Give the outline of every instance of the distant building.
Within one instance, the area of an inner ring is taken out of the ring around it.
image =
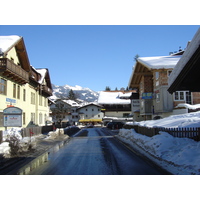
[[[63,127],[67,125],[68,124],[73,125],[79,122],[79,118],[78,114],[76,110],[76,109],[81,106],[76,102],[73,100],[65,100],[57,99],[54,103],[50,105],[51,114],[50,114],[52,118],[53,122],[54,122],[63,126]]]
[[[102,123],[102,118],[104,117],[104,113],[100,110],[102,110],[102,106],[95,103],[91,103],[87,104],[78,108],[77,111],[79,115],[79,122],[84,124],[89,123],[97,124],[98,123]]]
[[[131,113],[131,102],[130,97],[135,90],[133,91],[101,91],[97,102],[102,106],[103,106],[103,110],[105,114],[104,121],[110,121],[115,118],[120,119],[121,121],[125,120],[130,117]]]

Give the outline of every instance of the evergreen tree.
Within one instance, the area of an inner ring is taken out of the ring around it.
[[[107,85],[105,91],[110,91],[112,89],[108,86]]]
[[[137,53],[134,58],[134,59],[136,62],[139,57],[139,55]]]
[[[72,89],[71,89],[68,94],[68,98],[71,100],[76,100],[75,94]]]

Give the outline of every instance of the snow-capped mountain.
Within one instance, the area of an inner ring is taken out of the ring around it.
[[[77,85],[73,87],[73,86],[66,85],[62,86],[59,86],[52,84],[53,92],[53,97],[52,95],[50,99],[55,100],[55,99],[64,97],[64,98],[68,97],[69,91],[72,90],[76,95],[78,100],[89,102],[93,102],[97,101],[99,94],[99,93],[92,90],[88,88],[84,88],[80,86]]]

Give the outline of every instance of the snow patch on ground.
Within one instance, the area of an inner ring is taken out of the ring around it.
[[[187,114],[173,115],[172,116],[157,120],[150,120],[138,122],[130,122],[126,124],[142,126],[151,128],[152,127],[161,127],[170,128],[193,127],[200,127],[200,111],[196,112],[188,113]]]
[[[134,129],[121,129],[117,137],[124,142],[130,145],[134,149],[146,156],[160,166],[173,174],[181,175],[200,174],[200,154],[199,147],[200,143],[188,138],[177,138],[172,136],[165,132],[159,132],[161,134],[150,137],[136,133]]]

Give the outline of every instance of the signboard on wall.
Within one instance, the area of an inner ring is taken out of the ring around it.
[[[4,115],[4,127],[21,127],[22,125],[22,115]]]
[[[17,107],[9,107],[3,110],[4,120],[4,127],[21,127],[22,125],[22,109],[21,109]]]
[[[142,99],[153,99],[153,93],[149,92],[150,93],[142,93]]]

